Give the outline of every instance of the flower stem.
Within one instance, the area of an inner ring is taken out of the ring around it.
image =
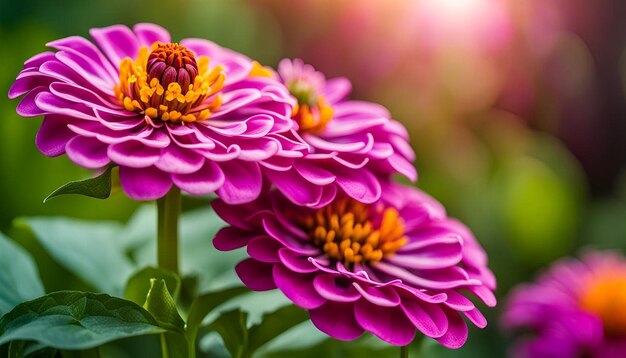
[[[158,267],[171,271],[177,274],[179,273],[178,250],[178,225],[181,208],[181,198],[180,189],[174,187],[163,197],[157,200],[158,217],[157,230],[157,261]]]
[[[409,345],[400,347],[400,358],[408,358],[409,356]]]

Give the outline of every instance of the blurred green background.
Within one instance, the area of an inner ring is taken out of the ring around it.
[[[418,186],[442,201],[452,215],[466,222],[486,249],[499,282],[498,294],[501,304],[510,287],[528,279],[555,258],[578,253],[583,247],[626,249],[626,24],[623,20],[626,2],[615,0],[528,0],[314,0],[292,1],[267,0],[159,1],[0,0],[0,46],[3,50],[0,72],[0,92],[6,93],[26,58],[44,50],[47,41],[71,35],[88,36],[89,28],[121,23],[155,22],[169,29],[175,39],[202,36],[273,66],[283,57],[300,57],[331,76],[347,76],[354,84],[353,97],[380,102],[408,127],[417,156]],[[118,192],[105,201],[68,196],[43,204],[41,199],[63,183],[90,175],[64,158],[46,159],[33,145],[40,118],[20,118],[14,113],[17,102],[0,95],[0,159],[2,202],[0,209],[0,229],[6,232],[16,216],[65,215],[79,218],[127,220],[138,205]],[[459,351],[439,353],[443,356],[505,356],[507,338],[499,332],[498,308],[487,313],[491,324],[484,330],[472,330],[468,344]]]

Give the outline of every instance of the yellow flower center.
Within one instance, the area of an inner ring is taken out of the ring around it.
[[[346,267],[350,267],[354,264],[373,264],[394,253],[409,241],[404,234],[404,225],[397,210],[393,208],[380,206],[372,207],[352,199],[341,199],[303,218],[303,226],[316,246],[320,247],[330,259],[336,262],[342,262]]]
[[[590,282],[581,299],[580,303],[583,309],[600,317],[603,323],[606,336],[618,337],[622,337],[626,336],[626,272],[607,271],[600,277],[594,277]]]
[[[119,85],[115,87],[115,93],[119,100],[126,110],[144,114],[150,119],[184,123],[205,120],[221,105],[221,97],[218,93],[223,86],[225,78],[222,67],[217,66],[209,70],[209,58],[205,56],[199,57],[197,61],[192,51],[181,45],[174,43],[165,43],[156,42],[152,46],[150,54],[145,46],[141,48],[136,60],[125,58],[120,64],[120,78]]]
[[[323,96],[317,94],[314,88],[304,80],[293,80],[286,85],[289,91],[298,101],[293,110],[292,118],[297,121],[302,132],[309,132],[317,134],[321,133],[325,128],[327,124],[332,118],[334,112],[332,107],[328,104]]]

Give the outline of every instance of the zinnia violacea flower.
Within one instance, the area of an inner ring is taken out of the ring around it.
[[[328,206],[321,208],[298,207],[276,190],[268,192],[256,201],[244,205],[230,206],[219,200],[213,202],[214,210],[230,225],[220,230],[213,241],[218,250],[231,250],[246,246],[250,257],[237,265],[236,272],[244,284],[253,290],[261,291],[278,288],[295,304],[309,311],[312,322],[319,329],[332,337],[343,340],[354,340],[367,330],[389,344],[405,345],[411,342],[418,331],[437,340],[446,347],[459,348],[467,340],[468,330],[464,317],[480,328],[488,323],[466,294],[473,294],[489,306],[494,306],[496,302],[493,292],[495,280],[487,265],[486,255],[468,229],[457,221],[448,218],[441,204],[416,189],[387,182],[379,202],[365,204],[341,194]]]
[[[262,178],[259,162],[278,154],[284,157],[302,156],[301,150],[307,146],[280,135],[292,129],[291,112],[295,102],[282,84],[274,79],[249,75],[255,65],[247,57],[203,39],[187,39],[172,44],[168,31],[154,24],[137,24],[132,30],[125,26],[117,25],[89,31],[97,45],[82,37],[75,36],[53,41],[47,45],[57,52],[44,52],[28,59],[9,92],[10,99],[25,95],[16,109],[21,116],[45,116],[36,138],[36,145],[46,156],[57,156],[65,153],[75,163],[86,168],[100,168],[113,163],[120,167],[120,178],[123,189],[132,198],[143,200],[160,198],[174,185],[189,193],[200,195],[215,192],[228,203],[240,203],[254,200],[261,192]]]
[[[575,357],[610,358],[626,357],[626,258],[615,252],[587,252],[581,260],[565,259],[555,263],[549,270],[541,275],[534,283],[521,285],[510,294],[503,317],[503,323],[507,329],[519,329],[530,334],[520,340],[513,351],[516,357],[531,357],[535,358],[554,357],[571,358]]]
[[[408,134],[404,126],[391,118],[389,113],[384,107],[373,103],[346,99],[351,89],[351,83],[345,78],[326,79],[323,74],[300,60],[283,59],[279,65],[277,74],[267,72],[266,75],[277,77],[282,81],[297,101],[292,115],[297,125],[294,136],[303,140],[310,146],[310,151],[302,158],[271,158],[263,171],[273,184],[291,200],[298,204],[313,207],[323,206],[332,201],[339,189],[358,201],[372,203],[379,199],[381,192],[380,178],[385,178],[394,173],[399,173],[412,180],[416,180],[417,174],[412,164],[415,155],[408,142]]]

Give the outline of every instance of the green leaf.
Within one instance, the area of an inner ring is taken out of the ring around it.
[[[0,233],[0,315],[4,314],[20,303],[44,295],[45,291],[39,277],[36,265],[30,255],[19,246]]]
[[[156,319],[160,326],[175,331],[184,332],[185,322],[180,316],[177,309],[176,304],[169,292],[166,283],[164,279],[154,279],[150,279],[150,289],[146,297],[143,307],[151,313]]]
[[[238,309],[236,309],[222,313],[217,319],[207,326],[207,329],[217,331],[222,338],[227,349],[233,358],[240,358],[245,357],[248,340],[247,318],[247,314]]]
[[[0,345],[16,340],[28,340],[35,341],[53,348],[73,350],[82,350],[92,348],[117,339],[142,335],[161,333],[165,331],[158,324],[151,314],[133,302],[113,297],[106,294],[99,294],[70,291],[57,292],[20,304],[0,319]]]
[[[150,281],[150,287],[143,307],[149,311],[155,318],[160,326],[168,330],[170,332],[164,332],[161,336],[161,347],[162,351],[167,352],[167,357],[178,358],[183,358],[187,357],[188,347],[187,341],[184,335],[185,323],[179,314],[174,300],[170,294],[165,280],[152,278]]]
[[[120,234],[122,227],[119,223],[106,221],[96,222],[65,218],[22,218],[15,221],[14,226],[30,229],[43,247],[57,263],[97,290],[121,297],[123,291],[124,283],[134,270],[133,264],[114,244],[116,237]]]
[[[250,291],[244,287],[234,287],[223,290],[209,293],[200,296],[195,299],[192,304],[189,311],[187,321],[187,329],[186,333],[190,351],[195,351],[197,332],[204,318],[214,309],[232,298],[248,292]]]
[[[301,323],[307,320],[309,317],[308,313],[304,310],[293,305],[289,306],[283,307],[271,313],[264,315],[261,323],[250,328],[249,333],[249,343],[247,355],[251,356],[259,348],[268,342],[279,336],[288,330]]]
[[[179,293],[181,285],[181,279],[174,272],[150,266],[142,269],[131,276],[126,285],[124,297],[138,304],[143,304],[146,300],[146,298],[151,287],[151,279],[160,279],[164,280],[170,294],[175,300]]]
[[[69,182],[55,190],[44,199],[44,203],[54,198],[63,195],[76,194],[101,199],[107,199],[110,195],[112,186],[111,183],[111,172],[113,167],[109,166],[103,173],[95,177],[83,180]]]
[[[234,287],[223,290],[204,294],[196,298],[192,304],[188,314],[187,325],[187,329],[190,330],[197,329],[201,324],[203,319],[214,309],[234,297],[241,295],[245,293],[249,293],[249,289],[242,287]]]

